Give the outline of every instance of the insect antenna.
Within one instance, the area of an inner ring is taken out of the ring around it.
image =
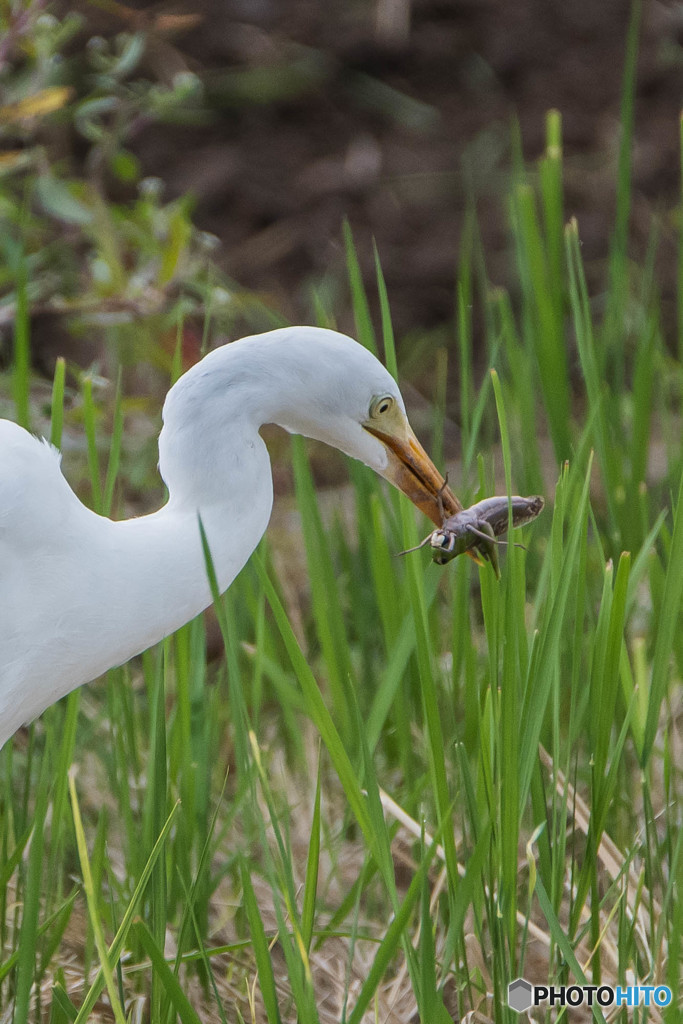
[[[415,546],[396,553],[396,558],[416,551],[422,549],[430,540],[433,532],[428,534],[422,541]]]

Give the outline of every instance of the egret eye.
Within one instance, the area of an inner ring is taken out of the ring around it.
[[[385,415],[394,407],[394,398],[389,395],[376,398],[371,404],[370,411],[371,418]]]

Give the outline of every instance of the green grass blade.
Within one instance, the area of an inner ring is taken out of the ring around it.
[[[538,639],[532,656],[522,709],[519,751],[520,755],[520,808],[525,806],[536,760],[541,730],[556,666],[571,583],[575,576],[582,535],[586,528],[591,464],[590,460],[566,549],[563,556],[555,591],[548,605],[547,621]]]
[[[373,242],[373,247],[378,294],[379,298],[383,341],[385,365],[394,378],[398,381],[398,371],[395,341],[387,290],[376,243]]]
[[[331,716],[325,705],[314,677],[302,653],[282,605],[261,561],[256,557],[255,563],[260,580],[282,636],[289,657],[304,694],[307,713],[317,728],[330,755],[352,810],[371,850],[375,851],[377,843],[365,798],[361,791],[356,772],[345,750]]]
[[[411,655],[415,652],[416,634],[414,623],[414,612],[412,607],[403,620],[396,639],[390,653],[388,662],[377,687],[371,708],[366,720],[365,733],[369,749],[373,751],[379,742],[382,730],[386,722],[406,672]],[[428,612],[432,609],[437,595],[439,576],[435,573],[430,573],[425,580],[425,606]]]
[[[215,570],[203,524],[199,516],[198,523],[207,574],[213,602],[222,636],[228,669],[231,703],[235,725],[234,733],[238,766],[241,773],[247,778],[249,772],[248,763],[249,732],[248,717],[240,667],[237,657],[237,645],[232,635],[231,623],[233,616],[228,614],[226,609],[234,602],[233,593],[228,591],[222,600],[219,591]]]
[[[348,1020],[346,1024],[360,1024],[382,978],[399,950],[407,927],[422,892],[423,881],[436,851],[436,838],[425,854],[421,864],[412,879],[406,895],[393,919],[390,923],[375,955],[372,965],[364,982]]]
[[[349,702],[349,689],[353,684],[354,673],[349,655],[350,645],[346,634],[337,574],[333,564],[328,539],[322,523],[311,472],[302,438],[294,436],[292,440],[292,449],[296,496],[301,519],[309,572],[314,617],[328,678],[336,718],[342,736],[348,739],[350,735]]]
[[[64,397],[66,364],[63,357],[59,357],[56,361],[53,382],[51,402],[51,419],[50,442],[55,448],[61,448],[64,414]]]
[[[573,980],[576,984],[588,985],[589,981],[579,963],[569,940],[563,927],[555,914],[541,879],[537,875],[535,891],[539,904],[544,915],[551,935],[554,941],[572,972]],[[605,1024],[605,1019],[599,1007],[593,1006],[593,1017],[601,1024]]]
[[[548,255],[548,269],[550,289],[557,316],[562,317],[564,289],[564,210],[562,148],[562,126],[561,113],[557,110],[549,110],[546,115],[546,151],[539,164],[539,170],[546,243]]]
[[[252,941],[252,946],[256,962],[261,992],[269,1024],[281,1024],[281,1018],[278,1004],[276,987],[270,955],[269,947],[258,906],[249,874],[249,870],[245,861],[241,860],[240,865],[244,906],[247,914]]]
[[[97,416],[93,398],[91,377],[85,375],[82,380],[83,412],[87,443],[88,462],[92,495],[92,503],[94,511],[101,514],[102,506],[102,489],[100,475],[99,457],[97,447]]]
[[[592,321],[587,287],[581,254],[577,223],[573,219],[566,229],[567,260],[569,271],[569,292],[578,349],[591,412],[590,422],[595,433],[595,449],[604,480],[611,534],[619,535],[619,518],[616,506],[616,497],[624,476],[622,462],[618,448],[613,442],[610,418],[608,414],[610,398],[598,357]]]
[[[16,991],[14,1009],[14,1019],[18,1021],[28,1020],[31,991],[38,965],[37,944],[44,848],[44,824],[48,806],[49,776],[48,758],[44,756],[37,790],[34,824],[28,861],[28,869],[25,886],[24,902],[18,953]]]
[[[522,275],[532,328],[531,336],[537,361],[542,395],[556,457],[559,462],[569,457],[571,451],[570,414],[571,407],[568,370],[562,311],[557,308],[548,274],[548,264],[531,188],[526,185],[519,185],[514,194],[514,219],[519,238],[518,249],[523,267]]]
[[[619,670],[623,638],[628,581],[630,570],[630,555],[625,552],[620,559],[610,604],[604,653],[597,688],[593,695],[591,702],[594,718],[593,724],[595,740],[592,754],[594,765],[594,776],[602,779],[606,768],[613,723],[616,716],[616,703],[619,684]]]
[[[123,418],[121,384],[121,372],[119,371],[115,398],[111,441],[102,504],[102,514],[107,516],[111,514],[114,489],[119,469],[123,430]]]
[[[315,911],[320,862],[321,810],[321,774],[319,757],[316,786],[316,790],[311,827],[311,834],[307,861],[301,919],[302,940],[307,954],[310,954],[311,945],[315,920]]]
[[[180,804],[176,803],[169,814],[149,856],[145,864],[115,936],[107,952],[109,964],[117,962],[121,955],[138,907],[159,857],[163,851]],[[102,963],[79,1010],[77,1024],[86,1024],[89,1017],[100,995],[102,988],[106,981],[104,966]]]
[[[641,762],[644,768],[650,759],[657,734],[660,710],[668,685],[671,652],[674,646],[674,637],[681,624],[681,604],[683,593],[683,475],[680,482],[674,517],[674,524],[668,563],[664,584],[664,588],[657,621],[657,630],[652,667],[652,678],[649,704],[642,749]]]
[[[52,1004],[51,1009],[50,1024],[60,1024],[60,1021],[75,1021],[77,1016],[77,1009],[71,1001],[61,983],[57,983],[52,988]]]
[[[73,775],[69,779],[69,786],[76,837],[89,917],[108,994],[114,1015],[117,1024],[126,1024],[125,1015],[119,999],[118,990],[112,972],[110,960],[98,914],[97,897],[94,887],[87,847]]]
[[[290,935],[280,899],[271,876],[271,883],[274,887],[275,907],[278,926],[278,939],[286,961],[288,972],[288,980],[291,987],[293,1001],[297,1009],[297,1024],[320,1024],[315,1002],[315,995],[309,961],[303,945],[294,910],[285,897],[285,906],[291,929]]]
[[[422,705],[427,729],[427,742],[430,771],[438,815],[439,831],[443,830],[450,900],[454,899],[458,881],[458,867],[452,823],[452,807],[446,767],[447,763],[435,675],[433,669],[431,648],[422,570],[418,559],[408,562],[408,581],[416,633],[416,651],[420,677]],[[414,533],[414,521],[412,511],[405,502],[401,502],[405,547],[411,546]]]
[[[343,232],[350,289],[356,327],[357,340],[377,356],[377,346],[375,334],[364,284],[351,229],[349,222],[345,220],[343,226]]]
[[[200,1018],[193,1008],[184,992],[178,979],[167,963],[162,950],[144,921],[138,920],[135,924],[135,931],[138,938],[152,964],[155,976],[161,983],[175,1012],[183,1024],[201,1024]]]

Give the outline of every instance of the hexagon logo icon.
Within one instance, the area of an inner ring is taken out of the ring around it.
[[[508,984],[508,1005],[517,1012],[520,1013],[532,1007],[533,1003],[532,995],[533,993],[533,988],[531,984],[523,978],[519,978]]]

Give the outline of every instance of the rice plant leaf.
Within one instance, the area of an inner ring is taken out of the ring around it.
[[[592,460],[589,460],[581,494],[561,566],[559,578],[550,602],[546,626],[534,647],[522,709],[519,750],[520,758],[519,777],[520,810],[526,805],[534,764],[536,760],[542,724],[549,695],[561,637],[571,581],[575,574],[582,536],[586,528],[590,477]]]
[[[387,969],[397,953],[413,912],[422,893],[423,881],[436,851],[437,841],[436,837],[426,852],[421,864],[412,879],[405,897],[393,919],[389,925],[375,955],[373,962],[350,1015],[346,1024],[361,1024],[362,1019]]]
[[[102,510],[103,514],[109,516],[111,512],[114,488],[119,468],[123,429],[123,419],[121,381],[121,371],[119,370],[114,406],[113,421],[108,463],[104,487]]]
[[[376,242],[373,241],[373,246],[377,287],[379,299],[383,339],[385,365],[395,380],[398,380],[398,371],[394,332],[391,317],[387,290]]]
[[[142,871],[112,943],[108,951],[108,964],[116,962],[121,955],[138,906],[159,856],[163,850],[180,803],[176,803],[171,810]],[[104,966],[101,965],[79,1010],[76,1024],[85,1024],[98,999],[105,981]]]
[[[320,1024],[316,1006],[310,965],[294,913],[295,908],[289,904],[286,892],[284,895],[285,909],[288,915],[286,920],[281,900],[275,882],[275,878],[271,876],[278,929],[278,940],[286,961],[289,983],[291,985],[292,997],[297,1009],[297,1024]],[[291,931],[287,927],[289,920]]]
[[[102,490],[96,432],[96,411],[93,397],[91,377],[85,375],[82,380],[83,412],[87,443],[88,463],[94,512],[101,513],[102,505]]]
[[[96,892],[94,887],[87,847],[76,791],[73,773],[69,778],[69,785],[77,844],[86,897],[86,903],[91,924],[108,994],[114,1015],[117,1024],[126,1024],[125,1017],[112,972],[111,963],[98,913]]]
[[[178,979],[167,963],[163,953],[144,921],[138,919],[135,923],[135,931],[138,938],[152,964],[155,976],[164,988],[171,1005],[183,1024],[201,1024],[200,1018],[193,1008],[184,992]]]
[[[252,946],[256,962],[260,986],[267,1017],[269,1024],[281,1024],[281,1018],[279,1009],[275,982],[268,943],[246,862],[242,858],[240,865],[244,905],[247,915],[252,941]]]
[[[17,842],[12,852],[0,865],[0,889],[4,889],[22,858],[28,842],[31,837],[35,824],[31,824]]]
[[[72,1022],[76,1020],[78,1011],[70,999],[66,991],[61,984],[57,983],[52,988],[52,995],[53,1005],[51,1009],[51,1022],[56,1019],[54,1009],[56,1003],[63,1015],[64,1019]]]
[[[588,985],[589,981],[582,969],[577,959],[572,946],[564,930],[553,909],[542,881],[537,875],[535,891],[539,904],[544,915],[552,938],[559,948],[571,971],[575,982],[582,985]],[[604,1016],[598,1006],[593,1006],[594,1019],[602,1024],[606,1024]]]
[[[414,612],[411,606],[401,623],[396,641],[376,691],[370,711],[367,717],[365,728],[368,747],[372,752],[378,744],[382,729],[386,721],[410,658],[415,649],[416,633],[414,626]],[[439,583],[438,573],[429,575],[425,582],[425,604],[428,611],[432,608],[436,597]]]
[[[604,657],[601,674],[599,698],[594,701],[595,729],[596,744],[593,754],[595,765],[595,773],[601,780],[606,766],[613,724],[615,717],[617,692],[619,684],[619,666],[623,641],[628,580],[630,569],[630,554],[624,551],[619,562],[611,602]]]
[[[343,234],[346,253],[347,269],[348,274],[357,335],[357,339],[374,354],[377,355],[377,345],[365,288],[350,225],[345,219],[343,226]]]
[[[321,810],[321,775],[320,758],[318,758],[318,766],[315,797],[307,862],[301,919],[302,940],[307,954],[309,954],[313,935],[320,854]]]
[[[295,436],[291,439],[297,503],[301,515],[305,547],[309,572],[314,618],[325,664],[336,718],[342,736],[348,738],[351,732],[349,713],[350,694],[354,673],[349,653],[350,645],[346,633],[337,573],[333,564],[329,541],[323,526],[310,468],[302,438]]]
[[[259,557],[254,560],[259,577],[274,615],[289,657],[305,697],[307,713],[317,728],[330,755],[352,810],[372,851],[377,846],[365,799],[359,785],[356,772],[345,750],[331,716],[324,702],[313,674],[302,653],[280,600]]]
[[[64,399],[66,363],[64,357],[59,356],[56,360],[53,381],[51,401],[51,414],[50,443],[57,448],[61,447],[64,413]]]
[[[662,598],[660,604],[652,668],[652,678],[649,704],[640,763],[644,768],[650,758],[657,733],[661,705],[665,695],[669,678],[671,653],[673,649],[675,633],[681,628],[681,604],[683,593],[683,476],[682,474],[675,510],[674,524]]]
[[[45,817],[47,813],[49,785],[49,759],[44,756],[37,789],[33,831],[28,858],[28,869],[26,878],[23,911],[18,951],[16,990],[14,1010],[14,1019],[18,1021],[28,1020],[32,986],[34,981],[38,964],[37,948],[38,934],[38,924],[43,866]]]

